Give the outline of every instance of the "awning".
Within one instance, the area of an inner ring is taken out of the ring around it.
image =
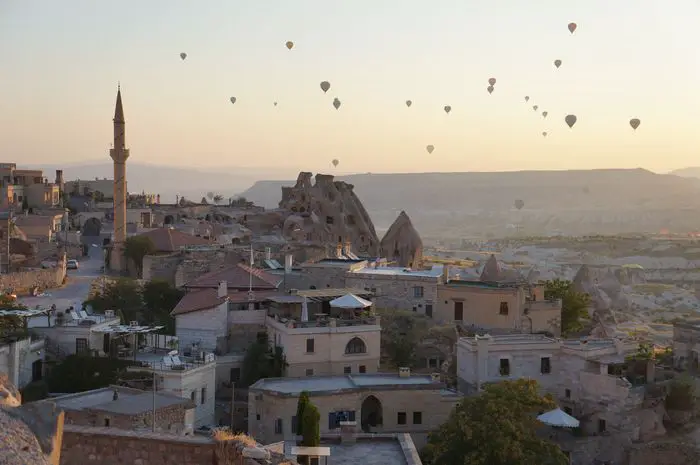
[[[580,423],[577,419],[568,414],[559,408],[556,409],[538,416],[537,419],[541,422],[545,424],[550,426],[570,428],[575,428],[579,427]]]
[[[48,310],[30,309],[0,309],[0,317],[7,316],[27,317],[31,317],[39,315],[45,315]]]
[[[347,294],[343,296],[335,299],[330,302],[330,307],[349,309],[361,309],[366,308],[372,306],[372,302],[364,299],[353,294]]]
[[[147,326],[125,325],[114,325],[103,328],[97,329],[94,331],[96,332],[114,334],[133,334],[155,332],[165,327],[163,326]]]

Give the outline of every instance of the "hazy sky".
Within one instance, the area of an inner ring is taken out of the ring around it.
[[[700,33],[697,28],[700,6],[697,0],[538,0],[534,3],[517,0],[342,0],[120,0],[0,0],[0,145],[3,162],[44,163],[108,160],[117,81],[121,81],[131,161],[188,166],[284,166],[330,172],[330,159],[340,158],[340,172],[461,171],[619,167],[645,167],[659,172],[698,164],[700,91]],[[563,121],[568,112],[579,116],[573,131]],[[627,122],[635,116],[643,122],[635,134]],[[498,78],[493,96],[486,92],[489,77]],[[333,86],[325,96],[318,86],[325,79]],[[566,24],[577,21],[579,29],[571,36]],[[331,106],[334,96],[343,101],[339,112]],[[296,42],[292,52],[284,47],[287,39]],[[555,58],[564,61],[559,71],[552,66]],[[436,146],[432,156],[426,153],[427,144]],[[452,105],[449,116],[441,108]]]

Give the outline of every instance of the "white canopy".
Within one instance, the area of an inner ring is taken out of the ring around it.
[[[372,306],[372,302],[359,297],[353,294],[347,294],[343,296],[335,299],[330,302],[331,307],[347,309],[363,309]]]
[[[578,420],[560,409],[561,408],[557,408],[536,417],[538,420],[546,425],[559,427],[574,428],[579,427],[580,423]]]

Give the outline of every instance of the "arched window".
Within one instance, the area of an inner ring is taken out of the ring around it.
[[[355,337],[350,340],[346,346],[345,351],[346,354],[363,354],[367,352],[366,345],[359,337]]]

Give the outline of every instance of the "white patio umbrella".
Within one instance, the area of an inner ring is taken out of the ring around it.
[[[372,306],[372,302],[359,297],[353,294],[347,294],[343,296],[335,299],[330,302],[331,307],[346,309],[362,309],[367,308]]]
[[[536,417],[538,420],[543,423],[550,426],[570,428],[575,428],[579,427],[580,423],[577,419],[568,414],[559,408],[557,408]]]

